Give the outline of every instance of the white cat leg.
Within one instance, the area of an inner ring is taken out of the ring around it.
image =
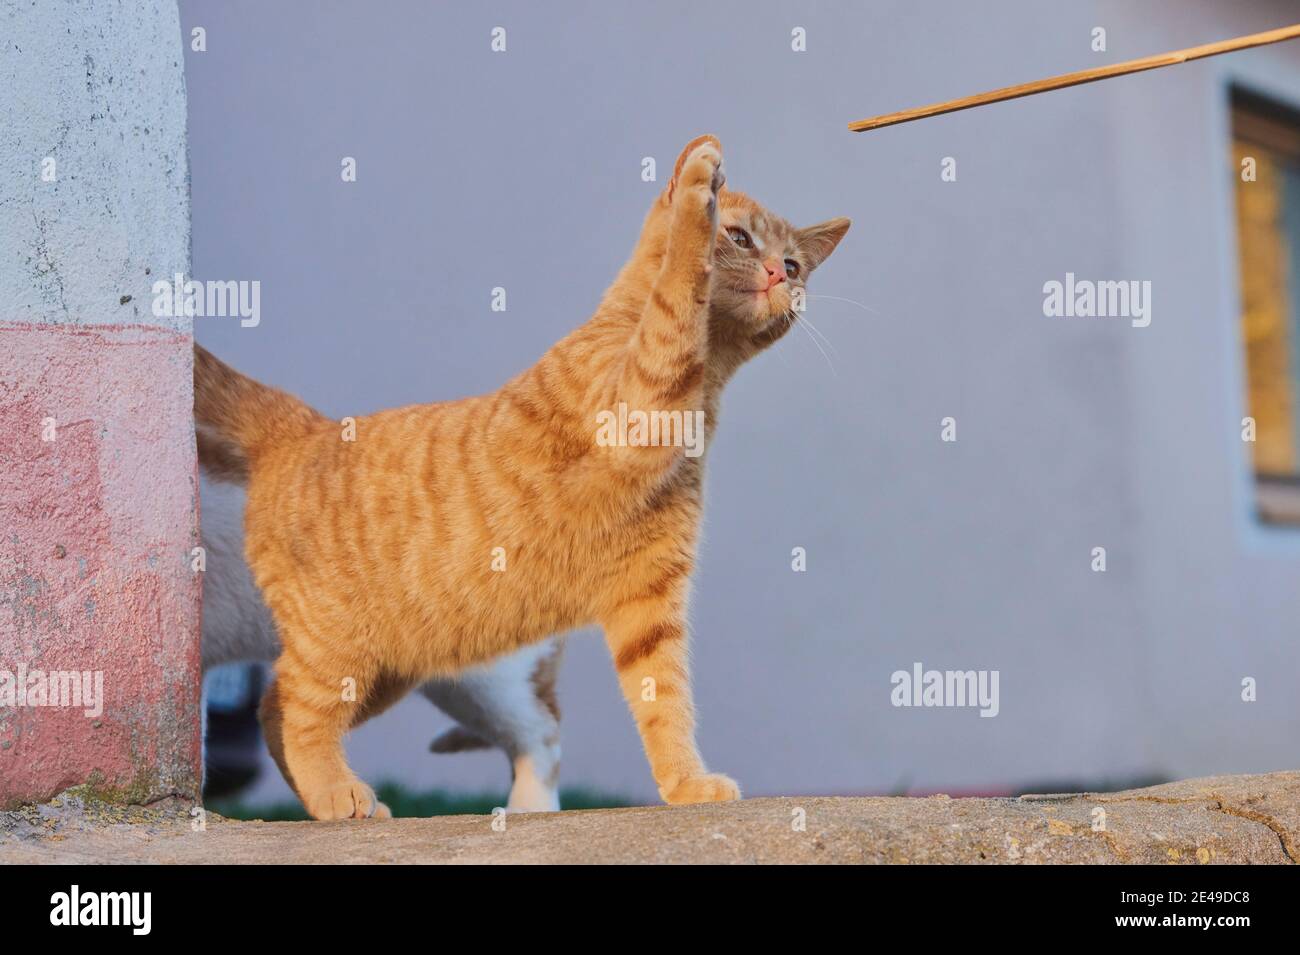
[[[542,744],[531,751],[516,756],[512,764],[513,782],[506,808],[508,812],[550,812],[559,811],[558,777],[560,750],[557,742],[552,746]]]
[[[507,811],[558,811],[558,783],[560,748],[558,710],[555,704],[555,675],[562,647],[562,638],[553,638],[498,659],[488,665],[471,668],[452,680],[431,680],[421,687],[422,694],[461,725],[435,740],[434,751],[449,752],[475,748],[478,741],[502,749],[511,763],[513,780]]]

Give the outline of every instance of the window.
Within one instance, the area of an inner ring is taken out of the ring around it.
[[[1300,524],[1300,305],[1300,113],[1240,91],[1233,96],[1233,152],[1242,312],[1241,326],[1245,352],[1248,415],[1254,420],[1254,441],[1250,445],[1256,479],[1256,504],[1260,519],[1270,523]]]

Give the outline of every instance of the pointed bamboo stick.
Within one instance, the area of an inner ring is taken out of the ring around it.
[[[943,102],[882,115],[850,123],[849,131],[860,132],[1054,90],[1182,63],[1198,59],[1293,39],[1300,37],[1300,24],[1180,50],[1074,72]]]

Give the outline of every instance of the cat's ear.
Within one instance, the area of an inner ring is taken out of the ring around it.
[[[694,150],[703,143],[710,143],[721,152],[722,147],[720,141],[714,136],[710,134],[705,134],[695,138],[685,146],[676,161],[672,178],[663,195],[664,205],[670,204],[681,171],[687,159]]]
[[[839,217],[795,231],[796,244],[807,258],[807,271],[815,269],[830,256],[849,229],[852,220],[844,217]]]

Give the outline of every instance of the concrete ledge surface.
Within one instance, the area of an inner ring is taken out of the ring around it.
[[[185,804],[131,808],[90,802],[70,793],[40,806],[0,814],[0,863],[1035,863],[1293,863],[1300,860],[1300,771],[1261,775],[1209,777],[1119,793],[1030,796],[1017,798],[785,797],[686,807],[655,807],[507,816],[503,831],[494,830],[492,816],[466,816],[328,823],[239,822],[208,814],[201,829]]]

